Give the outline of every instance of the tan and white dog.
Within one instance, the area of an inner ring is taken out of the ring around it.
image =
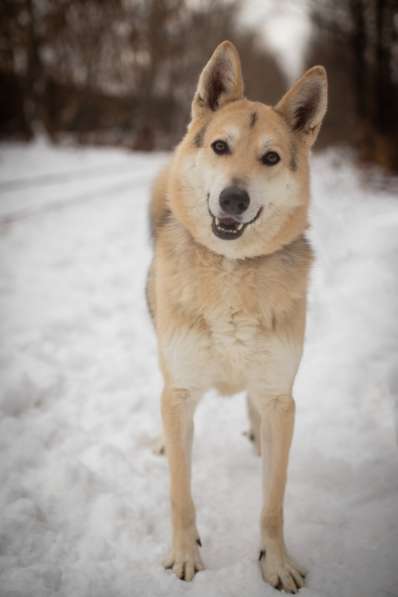
[[[218,46],[200,76],[192,107],[192,120],[168,167],[161,173],[155,184],[151,207],[152,227],[155,239],[155,254],[148,276],[147,296],[158,339],[159,356],[164,382],[161,404],[171,483],[172,550],[164,565],[189,582],[203,566],[191,487],[191,455],[194,410],[202,394],[211,387],[226,395],[247,390],[251,434],[263,461],[263,507],[261,517],[261,541],[259,562],[264,579],[276,588],[295,593],[304,583],[304,572],[287,553],[283,535],[283,504],[295,410],[292,388],[302,353],[305,322],[307,282],[313,254],[304,234],[307,224],[309,201],[309,152],[318,134],[327,106],[327,81],[324,67],[316,66],[306,72],[274,107],[245,99],[239,56],[234,46],[226,41]]]

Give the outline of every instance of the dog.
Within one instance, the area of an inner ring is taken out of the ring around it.
[[[327,77],[323,66],[314,66],[298,80],[274,107],[245,99],[239,54],[231,42],[225,40],[216,49],[200,75],[192,106],[190,123],[170,162],[155,181],[150,207],[151,224],[154,238],[154,257],[148,273],[147,297],[157,336],[160,367],[164,381],[161,408],[170,477],[172,531],[172,550],[163,564],[182,579],[190,582],[203,567],[200,551],[201,544],[191,491],[191,456],[194,411],[201,396],[210,388],[216,388],[222,395],[246,391],[251,436],[263,461],[263,504],[260,522],[261,536],[259,562],[263,578],[275,588],[294,593],[304,586],[305,572],[286,551],[283,533],[283,505],[295,411],[292,389],[302,353],[305,327],[307,286],[313,255],[305,233],[308,223],[309,195],[309,152],[319,132],[327,107]]]

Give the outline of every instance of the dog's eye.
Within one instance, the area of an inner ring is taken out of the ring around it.
[[[225,141],[221,140],[216,140],[211,145],[214,152],[219,155],[227,154],[231,153],[228,145]]]
[[[261,160],[263,164],[270,166],[276,165],[280,160],[281,159],[278,153],[274,151],[268,151],[262,156]]]

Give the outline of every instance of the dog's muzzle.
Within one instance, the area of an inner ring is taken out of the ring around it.
[[[246,191],[236,186],[226,187],[220,194],[219,201],[220,208],[219,215],[215,216],[211,211],[209,203],[209,194],[208,197],[208,210],[212,220],[212,231],[218,237],[224,240],[231,240],[239,238],[243,233],[246,227],[258,219],[262,211],[262,206],[253,219],[246,222],[242,221],[244,213],[250,205],[250,197]]]

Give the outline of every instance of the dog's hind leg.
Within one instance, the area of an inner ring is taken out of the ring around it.
[[[162,396],[162,413],[164,428],[167,458],[169,463],[172,518],[172,548],[169,556],[164,562],[165,568],[172,568],[173,572],[182,580],[191,581],[196,572],[204,568],[199,552],[200,540],[196,526],[196,514],[191,492],[191,457],[193,433],[193,417],[198,398],[187,390],[165,387]]]
[[[153,440],[152,447],[152,452],[157,456],[161,456],[165,455],[166,450],[165,449],[165,443],[164,439],[163,434],[161,434]]]
[[[261,455],[261,421],[260,414],[257,409],[255,402],[248,393],[246,400],[247,410],[249,421],[249,430],[245,434],[251,442],[253,442],[256,451],[259,456]]]

